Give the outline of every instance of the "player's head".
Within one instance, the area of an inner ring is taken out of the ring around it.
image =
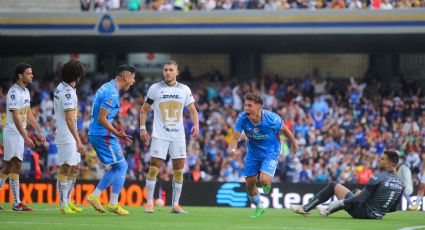
[[[379,167],[380,169],[389,170],[394,170],[398,165],[400,156],[399,155],[397,151],[391,150],[386,150],[381,156],[379,159]]]
[[[15,75],[14,82],[22,81],[25,85],[32,83],[33,75],[31,65],[24,63],[19,63],[15,68]]]
[[[261,111],[261,109],[263,105],[263,100],[261,96],[255,93],[247,93],[244,98],[244,110],[248,115],[249,117],[253,116],[257,116]]]
[[[79,82],[81,78],[85,76],[86,72],[85,68],[83,64],[77,60],[69,60],[59,66],[59,74],[63,82],[68,83],[68,84],[75,83],[74,87]]]
[[[164,63],[163,70],[163,72],[164,82],[168,84],[174,84],[176,81],[177,75],[179,74],[178,69],[178,63],[172,60],[167,61],[169,62]]]
[[[120,65],[117,70],[116,72],[116,76],[118,80],[119,79],[122,85],[122,89],[127,90],[135,83],[135,75],[136,71],[135,68],[129,65]]]

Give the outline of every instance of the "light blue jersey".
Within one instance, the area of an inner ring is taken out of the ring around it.
[[[115,136],[108,131],[103,125],[99,124],[98,119],[99,112],[101,107],[110,111],[107,117],[108,121],[112,123],[114,118],[115,118],[120,109],[119,92],[115,80],[111,80],[111,81],[102,85],[96,92],[93,103],[92,108],[91,116],[91,120],[89,128],[88,135],[99,136]]]
[[[273,176],[275,172],[277,164],[277,159],[280,151],[281,145],[279,137],[281,128],[285,124],[278,114],[265,110],[261,110],[262,114],[261,121],[257,124],[253,124],[248,118],[246,112],[242,112],[237,119],[234,130],[241,133],[243,131],[248,138],[247,153],[244,172],[245,176],[250,176],[257,175],[261,170]]]

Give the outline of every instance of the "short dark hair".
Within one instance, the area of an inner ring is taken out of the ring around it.
[[[31,65],[24,63],[20,63],[16,65],[15,70],[15,75],[14,82],[16,82],[19,78],[19,74],[23,74],[24,73],[26,69],[31,68]]]
[[[387,155],[389,161],[394,164],[397,165],[398,165],[400,156],[399,155],[397,151],[391,150],[388,150],[384,151],[384,154]]]
[[[175,65],[178,69],[178,63],[176,61],[172,60],[168,60],[168,61],[164,63],[164,67],[166,65]]]
[[[263,98],[259,95],[255,93],[248,93],[244,96],[244,100],[250,100],[254,101],[254,103],[258,104],[263,105],[264,101],[263,103]]]
[[[78,82],[81,78],[85,76],[86,72],[86,70],[83,64],[77,60],[68,60],[70,61],[64,63],[59,66],[59,74],[62,80],[68,84],[72,82]]]
[[[117,70],[116,72],[116,76],[121,76],[123,72],[127,71],[132,73],[133,75],[136,71],[135,68],[129,65],[123,64],[124,65],[120,65]]]

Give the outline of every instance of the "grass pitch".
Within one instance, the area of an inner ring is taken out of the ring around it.
[[[145,214],[143,207],[124,207],[131,212],[129,216],[118,216],[113,213],[98,213],[92,207],[84,206],[84,212],[74,215],[62,215],[57,207],[41,204],[30,204],[34,212],[17,212],[11,211],[11,204],[4,204],[6,211],[0,211],[0,230],[20,230],[24,229],[35,230],[107,230],[112,229],[117,230],[136,229],[145,230],[152,229],[157,230],[161,229],[204,230],[214,229],[223,230],[227,229],[238,230],[284,230],[288,229],[305,230],[342,230],[357,229],[366,230],[371,229],[375,230],[380,229],[386,230],[397,229],[409,230],[414,229],[425,229],[425,212],[399,212],[388,214],[381,220],[355,220],[343,211],[328,217],[320,217],[315,210],[310,217],[299,216],[288,210],[270,209],[266,210],[265,214],[257,218],[250,218],[254,209],[244,208],[184,207],[190,214],[184,215],[170,214],[170,207],[155,208],[155,214]]]

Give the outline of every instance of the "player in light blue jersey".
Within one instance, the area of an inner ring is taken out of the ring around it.
[[[127,215],[130,213],[118,205],[118,196],[124,184],[126,174],[128,167],[121,147],[119,143],[119,138],[125,139],[127,143],[132,143],[132,138],[126,134],[124,130],[118,131],[112,124],[120,109],[119,91],[123,90],[127,91],[135,82],[135,69],[127,65],[122,65],[118,67],[117,73],[115,78],[109,82],[102,85],[97,91],[95,95],[92,107],[91,118],[88,135],[89,140],[96,151],[98,157],[104,165],[111,165],[111,168],[101,179],[93,193],[89,195],[88,202],[98,211],[102,213],[105,212],[99,198],[103,190],[107,189],[112,184],[112,192],[107,209],[119,215]]]
[[[239,154],[236,149],[238,141],[243,130],[248,139],[247,150],[244,172],[247,190],[250,200],[256,207],[256,209],[252,217],[257,217],[263,214],[265,210],[261,203],[259,193],[256,185],[258,176],[263,186],[263,191],[266,193],[270,192],[272,180],[278,163],[278,157],[281,146],[279,136],[281,132],[289,139],[292,144],[291,154],[294,155],[298,150],[298,146],[292,133],[287,128],[279,115],[262,109],[263,103],[263,99],[257,94],[253,93],[249,93],[245,95],[244,111],[239,116],[236,122],[232,138],[229,145],[230,156],[237,158]]]

